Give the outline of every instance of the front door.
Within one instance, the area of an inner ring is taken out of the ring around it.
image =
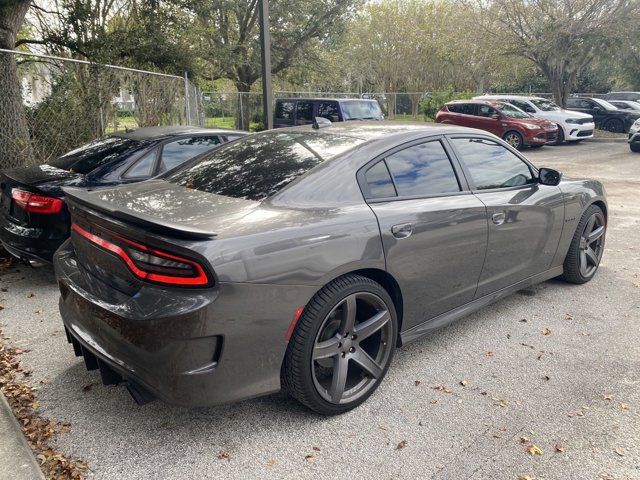
[[[486,258],[478,285],[477,298],[509,286],[549,269],[557,248],[564,222],[564,204],[559,187],[538,184],[536,170],[516,153],[496,141],[486,138],[473,138],[466,136],[452,136],[449,140],[465,170],[466,177],[475,195],[487,208],[488,244]]]
[[[474,127],[491,133],[498,136],[502,136],[504,128],[502,125],[501,115],[493,106],[480,104],[478,107]]]
[[[487,235],[486,208],[479,199],[470,193],[458,166],[454,166],[442,141],[438,139],[420,142],[397,148],[368,168],[359,178],[367,200],[378,219],[386,260],[387,270],[398,282],[403,294],[404,318],[408,320],[403,329],[411,327],[472,300],[475,293],[485,254]]]

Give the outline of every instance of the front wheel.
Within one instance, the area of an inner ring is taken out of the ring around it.
[[[615,133],[623,133],[624,131],[624,125],[622,121],[618,119],[610,119],[605,123],[604,128],[606,130]]]
[[[503,140],[507,143],[514,148],[518,150],[522,149],[523,145],[524,145],[523,138],[521,134],[515,131],[508,131],[503,136]]]
[[[386,374],[394,354],[397,335],[397,319],[393,302],[384,288],[373,280],[358,275],[350,274],[334,280],[321,289],[309,302],[300,317],[289,342],[282,370],[282,384],[289,394],[311,409],[323,415],[335,415],[351,410],[365,401],[376,389]]]
[[[563,279],[571,283],[582,284],[591,280],[594,276],[598,268],[604,249],[606,229],[606,224],[604,214],[601,208],[595,205],[591,205],[584,213],[577,227],[568,252],[564,262],[564,268]]]

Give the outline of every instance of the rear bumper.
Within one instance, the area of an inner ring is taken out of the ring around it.
[[[66,330],[78,354],[82,354],[89,368],[107,372],[107,384],[124,382],[140,387],[167,403],[184,406],[206,406],[235,401],[270,393],[280,389],[280,368],[287,345],[285,334],[298,306],[306,304],[314,292],[315,287],[220,283],[213,289],[167,289],[150,286],[143,287],[133,296],[122,294],[78,266],[72,247],[67,241],[55,255],[54,264],[61,293],[60,310]],[[109,377],[109,370],[117,374]]]
[[[57,234],[52,234],[44,229],[40,228],[23,227],[14,223],[4,215],[0,215],[0,241],[8,252],[12,255],[24,260],[36,260],[51,263],[54,253],[60,245],[64,242],[65,238],[60,238]]]

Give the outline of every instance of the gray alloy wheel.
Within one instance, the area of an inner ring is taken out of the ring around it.
[[[368,398],[381,382],[391,362],[397,338],[397,321],[393,303],[384,288],[370,279],[356,275],[346,275],[335,280],[318,292],[306,307],[292,335],[283,366],[283,383],[289,393],[312,410],[325,415],[339,414],[356,407]]]
[[[563,278],[572,283],[582,284],[587,282],[592,279],[598,268],[604,249],[606,229],[606,222],[602,211],[597,205],[591,205],[585,212],[577,228],[568,253],[564,263],[564,271]]]
[[[615,133],[622,133],[624,130],[624,126],[622,121],[618,119],[611,119],[606,122],[606,123],[604,127],[605,130]]]
[[[520,150],[523,146],[523,140],[521,134],[514,131],[510,131],[503,135],[503,140],[515,149]]]

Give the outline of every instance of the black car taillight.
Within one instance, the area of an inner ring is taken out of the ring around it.
[[[12,198],[17,205],[26,211],[31,213],[48,214],[55,214],[60,212],[64,202],[60,199],[37,194],[23,190],[14,188],[11,192]]]
[[[127,239],[112,232],[105,231],[109,239],[91,233],[74,223],[71,229],[92,243],[116,255],[122,259],[132,273],[139,278],[156,283],[178,286],[204,286],[210,284],[210,280],[202,266],[195,261],[185,258]]]

